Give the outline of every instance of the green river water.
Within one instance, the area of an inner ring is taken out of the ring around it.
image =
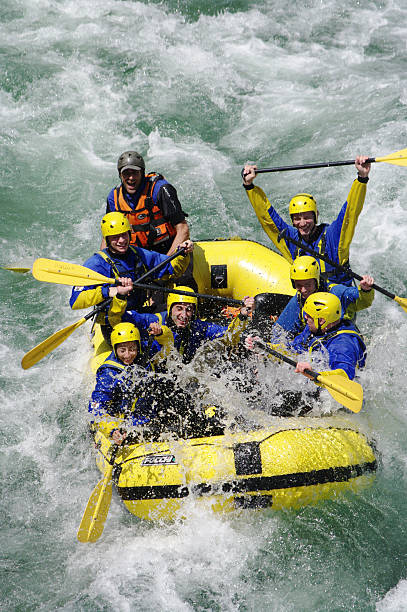
[[[148,169],[160,171],[175,185],[189,220],[193,239],[238,236],[269,244],[241,187],[240,169],[247,160],[266,166],[353,159],[359,152],[378,157],[407,147],[407,6],[404,0],[244,1],[3,0],[1,4],[0,139],[1,266],[30,266],[37,256],[81,263],[99,246],[99,220],[104,212],[107,193],[117,181],[116,162],[121,151],[134,148],[144,155]],[[407,610],[406,533],[407,390],[406,375],[407,315],[396,303],[377,294],[373,307],[357,319],[368,343],[369,359],[360,379],[367,399],[358,421],[376,442],[381,466],[370,489],[299,510],[220,517],[192,509],[187,520],[168,525],[145,524],[129,514],[114,496],[103,535],[96,545],[79,545],[75,534],[89,496],[99,477],[86,431],[86,405],[92,382],[85,373],[90,348],[86,340],[89,322],[31,370],[21,370],[21,357],[41,340],[81,317],[68,308],[69,287],[38,283],[33,277],[0,270],[1,443],[1,608],[6,611],[234,611],[319,612],[354,611],[401,612]],[[365,206],[353,241],[351,260],[354,271],[372,273],[378,284],[403,297],[407,296],[407,169],[382,163],[373,165]],[[345,199],[356,171],[351,167],[261,175],[257,180],[282,213],[292,195],[303,190],[315,194],[323,220],[332,221]],[[293,372],[280,368],[288,383]]]

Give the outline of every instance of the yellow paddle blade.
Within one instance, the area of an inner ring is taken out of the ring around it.
[[[357,413],[361,410],[363,402],[363,388],[359,383],[355,382],[340,374],[333,372],[325,372],[322,374],[318,374],[317,381],[328,390],[333,398],[351,411]]]
[[[406,313],[407,311],[407,299],[396,296],[395,295],[394,299],[403,309]]]
[[[41,281],[74,286],[88,286],[98,284],[115,283],[115,279],[110,278],[102,275],[81,265],[41,258],[35,260],[33,267],[33,275],[37,280]]]
[[[77,322],[63,329],[58,331],[29,351],[23,358],[21,364],[23,369],[28,369],[40,361],[44,357],[63,342],[68,336],[85,322],[86,318],[84,317]]]
[[[0,266],[2,267],[0,268],[7,270],[23,274],[31,271],[31,268],[15,267]]]
[[[403,149],[384,157],[376,158],[375,159],[376,162],[384,162],[396,165],[403,166],[407,166],[407,149]]]
[[[103,531],[110,505],[112,494],[112,485],[111,478],[113,465],[108,467],[104,477],[98,484],[93,491],[89,499],[77,533],[77,538],[81,543],[92,542],[96,542],[99,538]]]

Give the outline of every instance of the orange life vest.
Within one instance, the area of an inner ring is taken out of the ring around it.
[[[150,173],[145,176],[146,179],[143,191],[139,197],[136,208],[132,209],[127,202],[123,194],[123,187],[121,186],[114,188],[114,200],[115,210],[124,213],[127,217],[132,228],[130,244],[150,249],[176,235],[176,231],[172,224],[165,219],[161,210],[153,201],[152,194],[156,181],[163,179],[162,175],[155,173]]]

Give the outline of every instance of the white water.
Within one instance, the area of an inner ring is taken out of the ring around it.
[[[81,263],[99,244],[99,223],[107,193],[116,181],[115,161],[122,150],[134,148],[143,153],[149,168],[162,171],[177,188],[196,238],[238,235],[268,243],[241,188],[240,169],[247,159],[266,166],[350,159],[359,153],[381,156],[406,147],[406,5],[400,0],[380,2],[232,2],[214,3],[48,0],[6,2],[0,8],[2,61],[0,81],[2,256],[4,265],[30,264],[38,255]],[[86,433],[86,405],[91,383],[84,375],[89,350],[84,340],[89,323],[30,371],[21,371],[20,361],[25,352],[49,335],[81,317],[68,309],[69,288],[41,284],[29,277],[0,271],[2,331],[0,341],[1,369],[2,517],[2,590],[5,609],[10,610],[342,610],[402,611],[407,607],[405,561],[406,368],[407,320],[401,307],[380,295],[359,321],[369,343],[368,368],[360,375],[367,399],[361,421],[375,439],[383,461],[374,486],[363,493],[297,512],[252,514],[245,518],[218,518],[193,508],[185,524],[151,525],[136,521],[114,497],[104,533],[97,545],[85,546],[76,542],[76,531],[89,496],[99,477]],[[366,203],[353,241],[351,261],[355,272],[373,272],[377,283],[403,297],[407,296],[406,258],[407,194],[405,169],[385,164],[373,165]],[[332,220],[346,196],[355,174],[353,167],[264,175],[257,181],[283,212],[291,194],[308,190],[317,198],[323,219]],[[290,381],[291,371],[281,369],[281,376]]]

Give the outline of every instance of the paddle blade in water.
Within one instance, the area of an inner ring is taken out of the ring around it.
[[[82,318],[77,322],[63,329],[58,331],[54,334],[29,351],[23,358],[21,364],[23,369],[28,369],[37,363],[65,340],[68,336],[85,322],[87,318]]]
[[[407,299],[396,296],[395,295],[394,299],[403,309],[406,313],[407,311]]]
[[[97,541],[103,532],[107,516],[110,506],[112,494],[112,485],[111,481],[112,467],[111,465],[107,471],[104,478],[98,484],[93,491],[90,497],[77,533],[77,539],[83,543],[91,542],[93,543]]]
[[[363,402],[363,388],[359,383],[355,382],[340,374],[333,372],[325,372],[317,376],[317,381],[328,390],[333,398],[351,411],[357,413],[361,410]]]
[[[403,166],[407,166],[407,149],[403,149],[384,157],[376,158],[375,159],[376,162],[384,162],[396,165]]]
[[[48,282],[73,286],[89,286],[97,284],[115,283],[115,279],[106,277],[96,272],[81,265],[40,258],[33,263],[33,275],[38,281]]]

